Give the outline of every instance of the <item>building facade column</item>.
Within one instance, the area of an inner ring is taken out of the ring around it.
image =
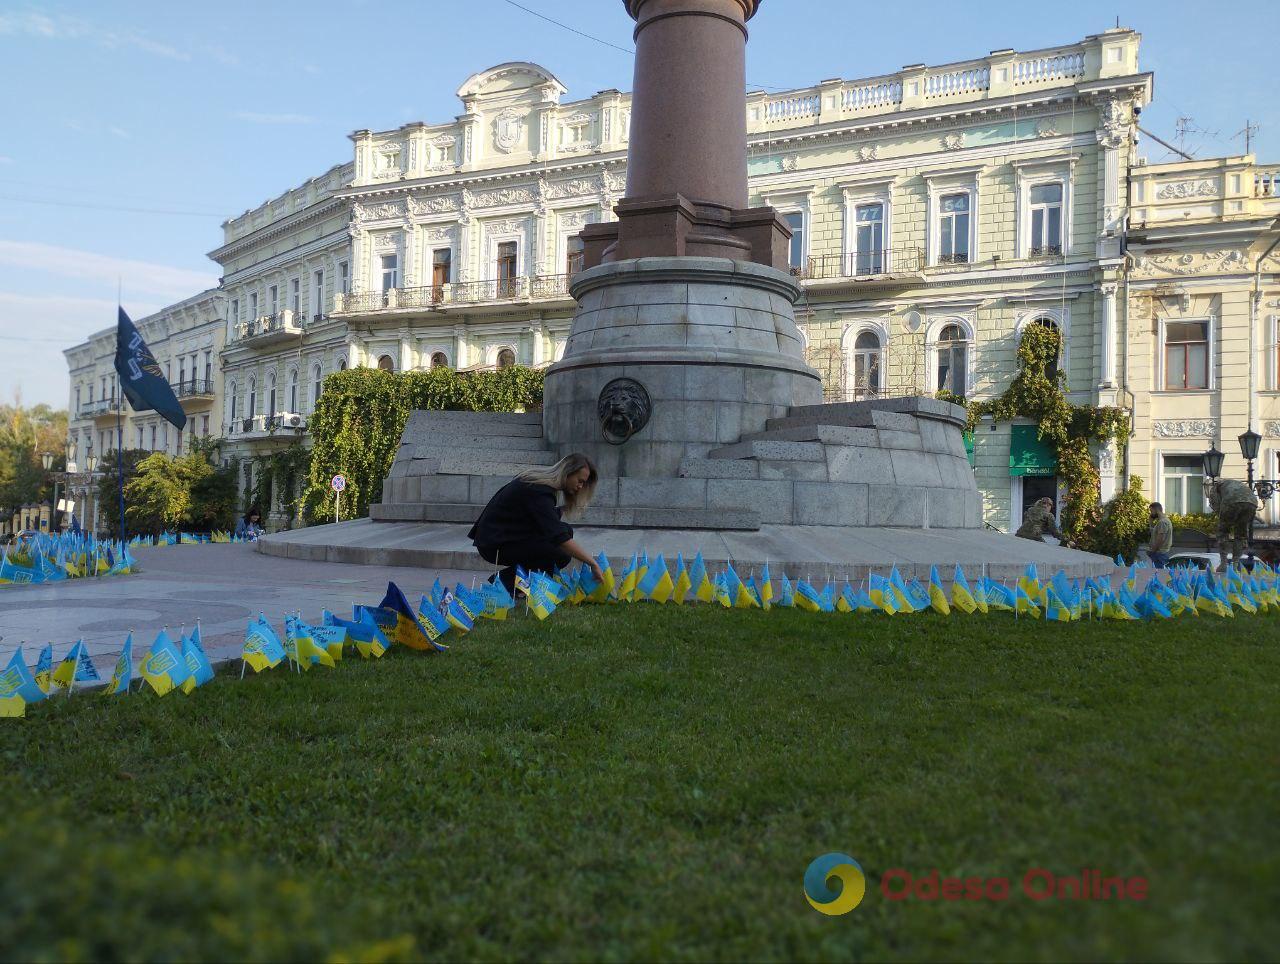
[[[1116,297],[1118,286],[1114,283],[1103,283],[1100,288],[1100,339],[1101,343],[1100,378],[1098,385],[1099,389],[1114,389],[1116,385],[1116,361],[1117,347],[1116,324]]]

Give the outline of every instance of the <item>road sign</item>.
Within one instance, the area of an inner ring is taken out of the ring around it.
[[[336,474],[331,481],[331,486],[334,491],[340,493],[346,488],[347,480],[342,474]]]

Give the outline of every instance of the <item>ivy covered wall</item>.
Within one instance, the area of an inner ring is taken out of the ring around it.
[[[335,473],[345,475],[348,484],[342,498],[341,517],[347,519],[366,516],[370,502],[377,499],[393,462],[409,412],[421,409],[486,412],[506,412],[535,409],[542,404],[544,371],[517,366],[493,371],[459,372],[445,368],[395,373],[359,367],[328,377],[309,424],[313,442],[302,500],[304,520],[311,524],[334,519],[334,496],[329,484]]]

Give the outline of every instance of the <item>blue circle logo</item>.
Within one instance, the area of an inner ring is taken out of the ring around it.
[[[826,915],[837,916],[850,912],[861,902],[865,894],[865,875],[856,860],[846,854],[836,852],[823,855],[811,862],[804,875],[804,889],[806,898],[814,909]],[[838,888],[832,889],[830,884],[833,878],[841,883]]]

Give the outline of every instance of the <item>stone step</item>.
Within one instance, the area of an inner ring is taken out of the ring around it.
[[[832,445],[857,446],[875,446],[879,444],[878,434],[875,428],[825,424],[808,425],[790,425],[775,428],[771,425],[767,431],[745,434],[740,441],[817,442]],[[904,416],[908,421],[914,423],[914,417]],[[781,420],[769,420],[773,423]]]
[[[462,425],[467,427],[486,428],[490,426],[501,426],[515,434],[522,434],[517,429],[535,427],[541,430],[544,415],[540,412],[524,413],[503,413],[427,410],[417,410],[411,414],[411,419],[436,424]]]
[[[758,513],[740,509],[663,509],[641,508],[591,508],[575,525],[580,527],[755,531],[761,526]],[[466,503],[426,502],[381,504],[370,505],[370,519],[382,522],[434,522],[471,524],[478,518],[483,506]]]
[[[907,396],[903,397],[872,399],[854,402],[842,402],[803,406],[796,406],[790,409],[789,416],[798,418],[819,417],[856,417],[866,412],[877,411],[885,413],[903,414],[948,421],[962,426],[966,420],[966,414],[963,407],[926,396]]]
[[[553,452],[504,452],[476,449],[474,453],[466,452],[441,453],[437,473],[447,475],[502,475],[512,477],[531,468],[551,466],[559,460]]]
[[[859,412],[845,413],[834,412],[800,416],[792,415],[767,420],[765,428],[769,431],[783,431],[801,428],[813,428],[819,426],[891,430],[896,431],[918,431],[919,420],[915,415],[868,410]]]
[[[541,436],[507,436],[486,434],[452,433],[429,431],[417,436],[411,441],[402,441],[400,451],[410,450],[410,457],[425,458],[435,457],[438,453],[455,449],[502,449],[510,451],[536,451],[545,450],[546,443]]]
[[[808,461],[818,462],[826,460],[822,443],[815,441],[764,441],[743,441],[710,450],[706,455],[711,459],[742,459]]]

